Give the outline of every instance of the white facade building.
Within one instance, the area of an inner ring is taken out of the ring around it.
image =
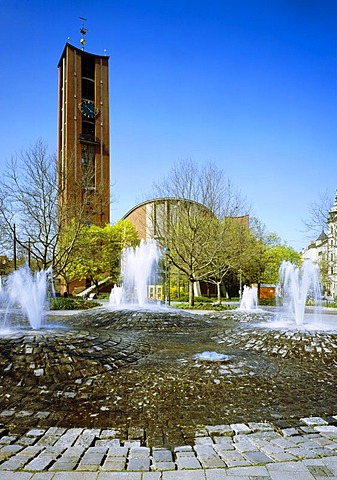
[[[336,193],[335,201],[329,213],[328,224],[328,233],[327,256],[327,261],[328,275],[330,286],[330,292],[335,300],[337,297],[337,263],[336,265],[337,257],[337,191]]]
[[[310,260],[319,264],[321,268],[325,273],[324,277],[325,290],[324,294],[337,299],[337,191],[336,193],[335,201],[329,213],[327,224],[328,233],[326,234],[323,230],[317,240],[311,242],[309,246],[302,252],[303,260]]]
[[[323,230],[320,235],[315,241],[311,241],[310,245],[303,250],[302,254],[303,260],[310,260],[315,263],[321,263],[322,259],[326,257],[328,240],[328,236]]]

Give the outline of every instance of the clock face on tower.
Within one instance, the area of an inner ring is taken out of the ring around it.
[[[82,101],[79,105],[79,107],[83,115],[89,118],[94,118],[99,112],[98,108],[96,108],[94,102],[89,100],[82,100]]]

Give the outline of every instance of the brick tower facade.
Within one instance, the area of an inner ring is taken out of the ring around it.
[[[98,56],[77,48],[67,43],[61,56],[58,66],[59,73],[58,122],[58,157],[59,179],[59,204],[63,211],[67,210],[67,217],[71,218],[80,215],[87,224],[106,225],[110,219],[110,183],[109,124],[108,56]]]

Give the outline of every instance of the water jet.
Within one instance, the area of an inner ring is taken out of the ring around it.
[[[158,273],[157,269],[159,261],[161,257],[161,251],[156,241],[152,240],[146,242],[142,239],[139,245],[135,248],[131,247],[125,248],[122,253],[121,272],[123,280],[121,286],[114,286],[110,295],[110,306],[118,306],[127,304],[136,305],[143,307],[148,301],[148,284],[156,285]]]
[[[203,361],[214,362],[219,362],[228,361],[230,357],[228,355],[219,353],[214,351],[203,351],[205,352],[195,354],[193,357],[194,359]]]
[[[279,270],[279,281],[277,287],[277,301],[280,306],[280,314],[281,318],[292,321],[298,326],[302,326],[305,322],[305,316],[307,303],[310,302],[312,308],[312,312],[316,323],[320,318],[320,310],[322,297],[321,292],[319,266],[307,259],[300,268],[288,261],[283,261]]]
[[[3,327],[7,328],[11,325],[10,318],[13,311],[16,315],[21,313],[29,322],[30,326],[34,329],[40,329],[42,325],[48,309],[47,293],[48,271],[43,270],[32,273],[28,265],[26,265],[16,270],[9,275],[4,285],[1,286],[1,302],[4,306],[5,314],[3,321]]]
[[[243,288],[242,299],[241,297],[240,307],[238,307],[242,310],[251,310],[256,308],[258,303],[257,287],[253,285],[249,287],[249,286],[245,285]]]

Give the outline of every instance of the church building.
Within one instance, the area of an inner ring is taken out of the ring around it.
[[[58,64],[59,77],[58,88],[58,159],[59,181],[59,203],[63,210],[68,209],[67,215],[70,219],[78,214],[79,208],[83,208],[82,215],[87,224],[95,224],[103,226],[109,223],[110,217],[110,177],[109,116],[109,97],[108,56],[97,55],[84,51],[86,29],[82,26],[82,49],[77,48],[68,43],[65,46]]]

